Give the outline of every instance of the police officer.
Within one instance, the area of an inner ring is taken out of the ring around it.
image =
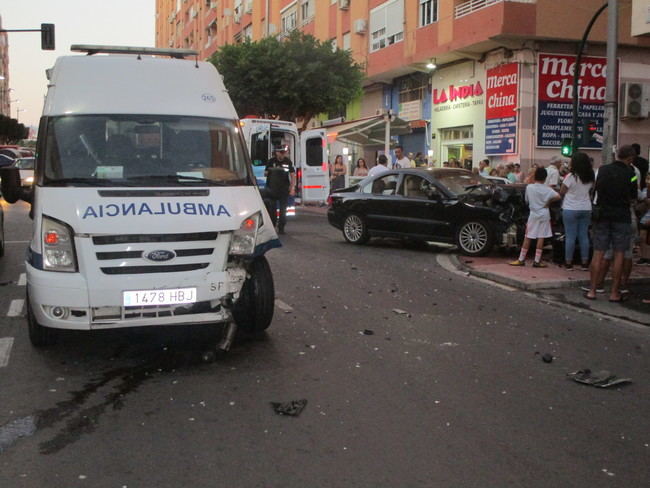
[[[287,150],[286,144],[274,148],[275,157],[270,158],[265,168],[266,186],[264,189],[263,196],[268,211],[274,226],[277,224],[279,234],[285,234],[286,216],[286,212],[289,196],[294,196],[296,181],[295,169],[291,160],[286,156]],[[276,204],[279,208],[279,221],[277,221]]]

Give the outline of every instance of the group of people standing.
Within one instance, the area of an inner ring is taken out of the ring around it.
[[[612,283],[609,300],[613,302],[623,302],[628,292],[627,284],[632,268],[633,250],[639,242],[642,255],[637,264],[644,265],[650,264],[650,203],[647,198],[648,161],[640,156],[640,147],[636,145],[626,145],[619,148],[614,162],[594,171],[591,158],[584,152],[575,152],[566,171],[560,158],[554,158],[548,168],[538,167],[533,168],[533,182],[526,187],[525,197],[530,209],[525,238],[518,260],[509,263],[513,266],[525,266],[525,259],[532,241],[537,241],[533,267],[547,267],[541,259],[544,240],[552,236],[549,206],[555,201],[562,200],[562,217],[565,233],[565,268],[572,271],[577,241],[581,270],[590,271],[590,287],[584,287],[586,299],[596,299],[596,293],[604,293],[603,283],[610,268],[612,272]],[[590,246],[594,251],[590,260]]]

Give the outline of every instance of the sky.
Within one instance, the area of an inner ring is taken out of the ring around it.
[[[0,12],[3,29],[40,29],[40,23],[54,23],[56,51],[41,51],[40,32],[26,33],[8,33],[9,53],[9,88],[13,89],[10,100],[20,100],[11,104],[11,117],[15,119],[19,108],[18,119],[26,125],[37,126],[42,111],[47,85],[45,70],[52,67],[57,57],[73,54],[69,49],[71,44],[92,44],[153,47],[155,43],[155,0],[0,0]]]

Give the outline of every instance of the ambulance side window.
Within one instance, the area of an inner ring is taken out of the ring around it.
[[[251,134],[251,159],[254,166],[265,166],[268,160],[269,139],[268,135],[268,131],[264,131]]]

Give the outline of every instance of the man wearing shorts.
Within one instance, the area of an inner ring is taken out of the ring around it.
[[[631,223],[630,204],[637,194],[636,177],[631,165],[637,155],[632,145],[620,146],[617,152],[617,160],[600,168],[595,186],[598,204],[593,213],[593,244],[594,252],[590,270],[591,274],[591,286],[585,297],[592,300],[596,299],[596,290],[604,261],[604,255],[610,246],[613,250],[612,271],[612,285],[609,300],[613,302],[623,302],[620,287],[625,250],[629,249],[631,237]]]

